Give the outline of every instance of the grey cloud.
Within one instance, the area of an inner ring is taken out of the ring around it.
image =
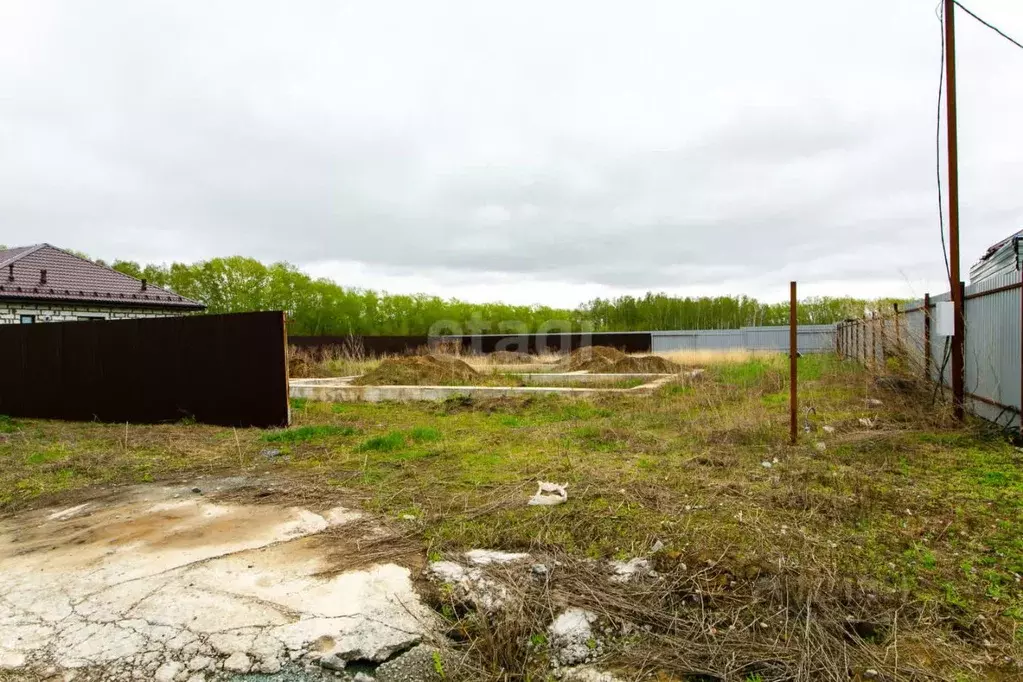
[[[806,0],[793,0],[766,14],[755,0],[710,7],[657,3],[639,6],[610,3],[517,4],[514,10],[476,3],[305,3],[285,13],[265,3],[162,4],[108,3],[97,9],[70,2],[39,5],[24,0],[13,20],[0,25],[0,55],[0,92],[13,93],[0,105],[0,242],[23,243],[47,240],[98,254],[158,261],[239,253],[267,260],[360,262],[389,273],[503,273],[540,280],[599,284],[626,290],[729,282],[739,294],[786,273],[850,281],[942,276],[933,180],[937,29],[929,6],[879,1],[855,14]],[[1019,224],[1022,171],[1002,159],[1000,150],[1022,142],[1020,132],[970,125],[964,196],[965,262]],[[1006,65],[988,55],[980,36],[967,35],[962,46],[980,59],[964,67],[964,80],[1005,86]],[[1023,11],[1005,4],[998,19],[1023,30]],[[854,36],[870,36],[875,49],[853,55]],[[1023,92],[999,101],[1023,105]],[[966,119],[979,108],[965,102]]]

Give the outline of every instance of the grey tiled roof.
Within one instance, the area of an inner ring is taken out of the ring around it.
[[[40,244],[0,251],[0,300],[27,300],[69,302],[91,302],[148,308],[178,308],[188,310],[202,310],[205,305],[152,285],[143,286],[141,281],[48,244]],[[45,269],[45,284],[42,274]]]

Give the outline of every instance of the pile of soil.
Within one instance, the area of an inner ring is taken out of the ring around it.
[[[593,346],[576,349],[557,366],[562,371],[577,371],[584,370],[596,373],[604,373],[617,362],[627,357],[624,353],[612,347]]]
[[[491,353],[487,356],[492,362],[499,364],[516,364],[531,363],[535,361],[534,357],[526,353],[502,350]]]
[[[598,346],[578,349],[562,362],[559,368],[563,371],[578,371],[583,370],[593,373],[624,374],[637,373],[652,373],[671,374],[681,372],[681,366],[664,358],[657,356],[645,356],[639,357],[629,356],[616,349]]]
[[[650,373],[673,374],[681,371],[681,366],[671,361],[659,356],[644,356],[640,357],[628,356],[614,363],[613,373]]]
[[[458,358],[440,355],[421,355],[423,356],[392,357],[384,359],[375,369],[353,381],[353,385],[383,385],[398,386],[431,385],[470,382],[479,375],[473,368]]]

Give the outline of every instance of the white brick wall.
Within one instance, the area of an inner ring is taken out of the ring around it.
[[[117,307],[105,307],[101,305],[89,304],[59,303],[47,301],[43,302],[0,302],[0,324],[19,324],[22,315],[34,315],[36,323],[74,321],[86,317],[106,319],[130,319],[187,315],[191,311]]]

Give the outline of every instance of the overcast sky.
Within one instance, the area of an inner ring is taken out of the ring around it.
[[[596,297],[653,290],[692,295],[741,294],[781,301],[792,278],[806,295],[914,295],[945,290],[935,189],[935,122],[941,34],[933,0],[536,1],[239,1],[0,0],[0,244],[21,245],[45,241],[100,257],[162,262],[241,254],[267,261],[286,260],[345,285],[484,300],[571,305]],[[1023,227],[1023,51],[958,13],[963,274],[988,245]],[[1017,0],[970,0],[966,6],[1023,39],[1023,4]]]

